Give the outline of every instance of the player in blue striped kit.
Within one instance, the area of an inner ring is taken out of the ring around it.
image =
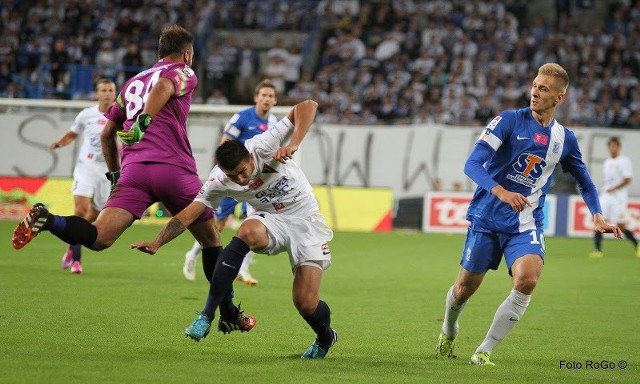
[[[467,213],[470,223],[462,255],[460,271],[454,284],[447,293],[445,317],[436,348],[436,357],[454,357],[455,338],[458,332],[458,319],[467,301],[479,287],[487,271],[498,269],[503,253],[512,281],[512,289],[506,300],[498,307],[488,333],[469,361],[472,365],[495,365],[490,359],[491,353],[522,317],[530,301],[533,290],[542,272],[545,253],[543,229],[543,206],[551,175],[559,163],[564,171],[571,173],[577,181],[583,198],[593,216],[596,231],[612,233],[618,238],[622,237],[621,229],[605,221],[598,198],[597,190],[585,167],[575,134],[554,120],[556,107],[564,98],[569,82],[568,74],[559,64],[548,63],[541,66],[532,84],[530,106],[519,110],[507,110],[492,120],[484,130],[465,164],[465,172],[478,186]]]

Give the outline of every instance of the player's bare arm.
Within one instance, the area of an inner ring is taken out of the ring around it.
[[[131,244],[131,249],[137,249],[144,253],[155,254],[160,247],[176,238],[186,230],[207,208],[203,203],[194,201],[169,221],[161,231],[153,242],[142,241]]]
[[[294,130],[289,144],[278,149],[273,156],[274,159],[284,164],[298,149],[302,141],[315,119],[318,103],[309,99],[295,105],[294,107],[289,113],[287,117],[294,125]]]
[[[116,133],[118,130],[122,130],[122,125],[108,120],[101,134],[101,145],[104,158],[107,166],[110,172],[114,172],[120,170],[120,159],[118,149],[117,138]]]
[[[631,178],[625,178],[621,183],[613,187],[606,190],[606,192],[610,193],[623,188],[630,184],[631,182]]]
[[[491,189],[491,193],[497,197],[503,202],[509,204],[514,211],[519,212],[525,209],[526,206],[532,207],[530,203],[526,197],[519,193],[509,191],[500,185],[496,185],[495,187]]]
[[[604,216],[600,213],[596,213],[593,218],[594,226],[596,231],[603,233],[613,233],[616,238],[620,239],[624,238],[621,229],[617,226],[613,224],[606,222]]]
[[[70,131],[68,131],[58,140],[50,145],[48,149],[51,151],[56,149],[67,145],[77,138],[78,134],[74,132]]]

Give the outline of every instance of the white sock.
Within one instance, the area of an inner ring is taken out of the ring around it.
[[[250,274],[249,270],[249,266],[251,263],[255,254],[254,252],[250,251],[245,255],[245,257],[240,268],[240,273],[248,273]]]
[[[458,333],[458,319],[460,315],[466,304],[466,302],[461,303],[456,300],[453,294],[454,286],[451,286],[447,294],[446,299],[445,316],[442,328],[442,332],[451,339],[456,337]]]
[[[477,348],[476,352],[492,352],[513,328],[523,315],[530,302],[531,296],[522,293],[514,289],[512,289],[509,295],[503,303],[498,308],[496,312],[490,328],[482,344]]]
[[[202,249],[202,247],[198,241],[195,241],[193,246],[188,252],[186,256],[189,259],[195,261],[193,262],[197,261],[198,256]]]

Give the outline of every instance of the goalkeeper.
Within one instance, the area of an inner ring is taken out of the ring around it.
[[[107,176],[111,182],[112,190],[108,200],[94,224],[76,216],[59,216],[50,214],[43,204],[35,204],[23,222],[18,225],[13,235],[13,247],[19,250],[42,230],[47,230],[68,244],[80,244],[97,251],[109,248],[135,220],[140,218],[148,207],[160,200],[171,214],[177,214],[193,201],[202,185],[197,173],[196,166],[187,135],[186,124],[193,92],[197,85],[197,78],[191,67],[193,56],[193,38],[190,32],[174,24],[162,31],[159,41],[158,56],[160,60],[152,67],[134,76],[126,82],[112,107],[104,114],[108,121],[101,135],[102,149],[109,172]],[[221,251],[220,237],[214,225],[213,210],[206,210],[187,228],[203,247],[202,257],[205,276],[211,280],[216,261]],[[244,316],[232,302],[233,291],[229,290],[220,307],[220,324],[225,329],[248,331],[254,324],[253,319]],[[116,133],[125,144],[122,149],[122,158],[118,157]]]

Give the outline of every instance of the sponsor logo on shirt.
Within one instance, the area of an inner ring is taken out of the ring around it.
[[[286,195],[290,192],[291,188],[289,188],[288,181],[287,177],[283,177],[279,180],[272,186],[256,193],[256,198],[263,203],[268,203],[273,199],[277,197]]]
[[[486,129],[491,130],[493,130],[498,124],[501,121],[502,117],[500,116],[496,116],[486,127]]]
[[[534,136],[534,142],[543,145],[547,145],[549,140],[549,137],[546,135],[538,133],[535,133]]]
[[[523,153],[517,158],[516,162],[512,164],[513,169],[518,173],[506,175],[508,179],[531,188],[533,188],[538,179],[542,176],[544,168],[547,166],[547,162],[542,158],[536,155],[528,153]]]
[[[330,251],[328,243],[324,242],[321,247],[323,255],[327,255],[330,254]]]

